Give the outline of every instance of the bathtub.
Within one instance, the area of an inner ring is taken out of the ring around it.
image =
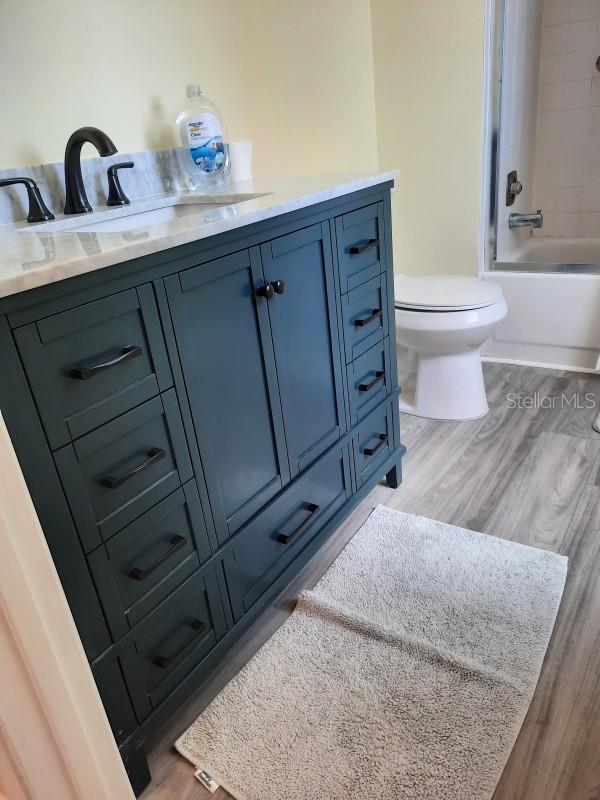
[[[494,269],[513,272],[520,271],[550,273],[571,273],[575,272],[589,275],[600,274],[600,237],[574,238],[562,237],[553,238],[533,235],[514,252],[509,259],[498,259]]]
[[[494,336],[484,347],[483,354],[492,360],[594,373],[600,369],[600,238],[552,238],[533,235],[529,237],[509,259],[495,262],[493,270],[483,272],[482,278],[500,283],[508,306],[508,316],[497,326]]]

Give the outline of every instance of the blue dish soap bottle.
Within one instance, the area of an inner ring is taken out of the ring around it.
[[[191,190],[209,190],[226,186],[230,166],[226,127],[221,113],[215,104],[202,94],[200,87],[194,83],[186,87],[187,100],[177,115],[175,123],[179,158],[187,187]]]

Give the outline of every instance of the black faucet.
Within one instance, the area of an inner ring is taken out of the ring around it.
[[[105,157],[116,153],[117,149],[109,137],[102,131],[94,127],[82,127],[74,132],[70,137],[66,146],[64,163],[65,171],[65,204],[64,211],[65,215],[92,212],[85,190],[82,177],[80,159],[81,149],[84,143],[89,142],[95,146],[101,156]]]

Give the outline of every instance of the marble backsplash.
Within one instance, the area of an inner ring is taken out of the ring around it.
[[[111,164],[128,161],[134,161],[134,168],[119,170],[119,178],[125,194],[131,199],[138,199],[166,192],[175,192],[184,188],[184,181],[178,162],[177,152],[174,148],[157,151],[144,151],[133,153],[120,153],[107,157],[86,158],[81,160],[82,174],[87,195],[92,208],[105,206],[107,198],[107,169]],[[65,195],[64,166],[62,162],[5,170],[0,170],[0,179],[15,177],[29,177],[36,181],[47,206],[57,216],[63,212]],[[26,220],[28,211],[27,193],[24,187],[16,185],[0,188],[0,224],[7,224]]]

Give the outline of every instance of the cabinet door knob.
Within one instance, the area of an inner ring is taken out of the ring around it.
[[[277,281],[272,282],[273,290],[274,288],[275,293],[279,294],[283,294],[285,291],[285,285],[284,281],[280,280],[275,280]]]
[[[274,295],[274,286],[270,283],[268,283],[263,286],[258,288],[255,293],[259,297],[263,297],[267,299],[271,299]]]

